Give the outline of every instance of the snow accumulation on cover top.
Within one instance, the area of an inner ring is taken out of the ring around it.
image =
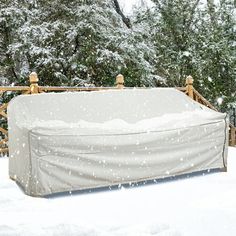
[[[17,125],[24,127],[30,127],[30,129],[37,128],[44,128],[48,129],[52,128],[60,129],[64,128],[68,130],[68,129],[73,128],[71,129],[81,128],[106,130],[112,132],[118,131],[131,132],[145,132],[154,130],[158,129],[159,130],[165,130],[169,127],[176,128],[186,128],[187,126],[203,124],[207,119],[209,120],[218,118],[219,120],[222,119],[222,115],[220,112],[217,118],[215,112],[201,110],[197,110],[192,111],[188,111],[177,113],[166,114],[156,117],[147,119],[143,119],[134,123],[129,123],[121,119],[115,119],[103,122],[104,123],[91,122],[83,120],[79,120],[78,122],[74,123],[70,123],[59,120],[50,120],[46,121],[36,120],[29,124],[22,122]]]
[[[228,168],[228,172],[222,172],[208,173],[191,176],[180,177],[176,179],[163,180],[139,185],[123,186],[110,190],[109,188],[98,191],[92,191],[61,194],[46,198],[35,198],[27,196],[23,193],[16,183],[8,178],[8,157],[0,158],[0,235],[3,236],[40,236],[44,235],[51,236],[59,235],[76,236],[112,236],[165,236],[180,236],[184,235],[189,236],[219,235],[232,236],[236,235],[236,148],[229,148]]]

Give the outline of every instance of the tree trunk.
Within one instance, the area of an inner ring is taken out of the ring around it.
[[[131,23],[129,18],[124,15],[120,7],[118,0],[113,0],[116,12],[121,16],[122,20],[127,27],[130,28],[131,28]]]

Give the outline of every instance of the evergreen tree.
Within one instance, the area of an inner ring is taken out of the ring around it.
[[[236,43],[235,20],[234,16],[235,8],[234,2],[229,0],[221,0],[217,6],[213,1],[208,1],[206,8],[202,9],[199,15],[200,23],[201,28],[198,28],[198,34],[196,34],[196,57],[198,62],[196,67],[198,79],[199,88],[204,95],[215,105],[219,107],[222,111],[226,111],[229,107],[235,106],[236,84]],[[216,101],[220,101],[223,99],[223,103]],[[219,96],[222,99],[218,100]]]
[[[13,1],[9,0],[4,0],[6,1],[1,1],[0,10],[0,70],[1,84],[7,84],[15,82],[19,82],[20,77],[19,75],[25,73],[21,69],[23,68],[21,58],[20,52],[14,51],[14,46],[16,46],[18,39],[17,31],[24,23],[27,15],[26,10],[24,6],[25,2],[23,0],[21,6],[17,0]]]
[[[139,44],[136,45],[135,39],[136,35],[132,29],[127,27],[121,17],[117,12],[113,1],[89,0],[73,0],[69,2],[64,0],[57,0],[49,1],[45,0],[29,1],[19,1],[15,0],[13,4],[10,0],[2,11],[17,5],[17,14],[20,14],[22,20],[18,21],[19,16],[13,13],[9,17],[11,22],[16,22],[13,27],[9,25],[7,29],[11,29],[11,34],[10,41],[6,41],[5,56],[9,55],[12,60],[8,63],[14,70],[14,74],[7,72],[6,76],[10,80],[16,80],[18,84],[26,83],[27,79],[26,76],[31,71],[37,71],[39,75],[41,83],[47,85],[80,85],[93,84],[97,86],[104,85],[113,85],[115,74],[122,73],[129,78],[126,86],[139,86],[146,83],[153,75],[143,55],[147,53],[146,48]]]
[[[220,0],[219,5],[215,4],[213,0],[208,0],[207,4],[197,0],[152,0],[155,4],[155,8],[145,11],[140,10],[136,13],[135,26],[138,27],[143,24],[143,33],[149,41],[152,41],[155,49],[155,62],[154,66],[156,74],[164,78],[164,86],[184,86],[186,75],[192,75],[195,80],[195,86],[209,101],[223,111],[227,111],[231,107],[235,106],[236,80],[235,70],[236,66],[236,56],[235,43],[236,39],[235,26],[235,4],[233,0]]]

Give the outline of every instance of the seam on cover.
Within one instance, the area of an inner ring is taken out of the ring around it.
[[[168,131],[172,131],[181,130],[189,129],[195,127],[202,126],[211,125],[215,124],[220,123],[223,121],[221,120],[219,121],[206,123],[204,124],[196,125],[185,127],[173,129],[160,130],[152,131],[145,131],[133,133],[115,134],[103,134],[85,135],[70,134],[66,135],[64,134],[60,135],[56,134],[56,135],[47,134],[43,134],[36,132],[33,131],[33,129],[29,130],[30,133],[36,135],[36,134],[40,134],[42,136],[82,136],[80,137],[89,136],[117,136],[134,135],[140,134],[155,133],[160,133]]]
[[[29,187],[30,185],[30,195],[32,192],[32,156],[31,141],[31,134],[32,133],[28,132],[28,136],[29,150],[29,155],[30,159],[29,157],[30,161],[29,163],[30,169],[30,177],[29,175],[30,180],[29,183],[30,183]],[[29,191],[27,190],[26,190],[27,192]]]
[[[227,121],[226,120],[227,114],[224,119],[225,126],[224,133],[224,138],[225,136],[224,141],[223,148],[222,152],[223,162],[224,167],[226,168],[225,157],[225,149],[227,137]]]

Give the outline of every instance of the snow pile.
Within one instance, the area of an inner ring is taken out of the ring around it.
[[[160,181],[150,184],[146,183],[141,186],[126,186],[110,191],[107,189],[99,191],[92,190],[92,191],[63,194],[48,198],[34,198],[24,195],[18,186],[12,181],[8,179],[8,158],[0,158],[0,235],[7,236],[50,235],[87,236],[93,235],[100,236],[106,236],[110,235],[119,236],[191,236],[210,236],[208,235],[220,236],[224,235],[231,236],[236,236],[236,148],[229,148],[228,172],[221,172],[182,178]]]
[[[148,132],[159,130],[166,130],[166,126],[173,129],[179,128],[183,128],[187,127],[206,123],[206,119],[211,120],[216,119],[216,113],[208,110],[201,110],[197,109],[194,111],[186,111],[181,113],[177,113],[165,114],[164,115],[147,119],[143,119],[135,123],[129,123],[121,119],[115,119],[106,121],[102,123],[92,122],[87,121],[83,120],[80,120],[76,123],[67,123],[61,120],[47,120],[49,121],[37,120],[33,121],[31,124],[25,123],[19,123],[18,125],[22,127],[28,127],[30,129],[38,128],[43,129],[43,128],[50,129],[74,129],[79,128],[86,129],[114,131],[137,132],[145,132],[150,131]],[[222,119],[222,115],[220,112],[218,117],[219,121]]]

